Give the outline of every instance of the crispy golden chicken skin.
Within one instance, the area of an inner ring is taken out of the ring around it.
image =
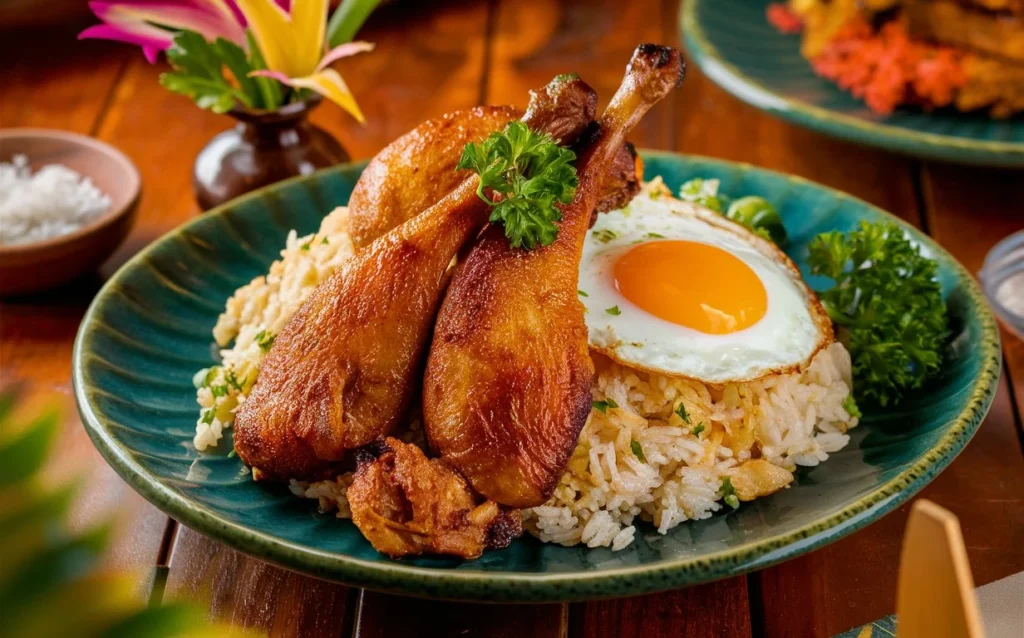
[[[643,44],[634,54],[621,85],[584,148],[577,163],[579,185],[574,200],[564,208],[558,235],[551,245],[530,251],[511,248],[501,227],[488,226],[455,273],[438,316],[424,380],[423,403],[426,432],[431,448],[469,480],[475,490],[499,504],[522,508],[539,505],[546,501],[563,473],[591,407],[590,389],[595,369],[590,357],[582,304],[578,301],[578,267],[589,222],[613,163],[629,132],[645,113],[683,80],[683,62],[678,50]]]
[[[481,140],[523,115],[521,111],[511,106],[488,106],[457,111],[423,123],[390,144],[374,157],[360,176],[349,202],[350,228],[354,245],[361,248],[433,205],[459,185],[465,179],[466,173],[455,170],[466,143]],[[638,170],[635,151],[629,143],[623,144],[609,170],[607,182],[594,212],[604,212],[623,207],[639,192],[642,171]],[[579,94],[579,103],[560,107],[564,117],[560,122],[550,122],[548,128],[554,138],[564,140],[577,139],[583,123],[573,113],[592,111],[597,106],[587,102],[587,96]],[[545,95],[534,93],[531,98],[535,109]]]
[[[325,478],[338,470],[347,450],[361,447],[390,432],[403,415],[413,394],[422,386],[421,373],[427,345],[447,281],[445,273],[454,255],[487,222],[488,207],[477,195],[478,176],[466,177],[455,189],[422,214],[415,215],[356,254],[342,269],[321,283],[277,337],[261,368],[257,381],[235,416],[235,448],[243,462],[255,469],[257,478],[274,480]],[[523,121],[535,130],[547,131],[557,138],[582,132],[594,116],[597,94],[578,78],[560,78],[533,95]]]
[[[388,145],[371,160],[357,182],[349,201],[350,231],[355,247],[362,248],[415,215],[431,207],[465,180],[466,174],[455,170],[466,143],[482,140],[512,121],[523,117],[520,110],[510,106],[484,106],[454,112],[426,121]]]
[[[352,484],[346,492],[354,522],[376,550],[394,558],[422,554],[448,554],[470,559],[480,556],[485,549],[507,547],[512,540],[522,534],[522,520],[519,511],[504,509],[492,501],[479,502],[464,479],[439,459],[428,460],[420,448],[388,437],[381,443],[378,458],[361,458]]]

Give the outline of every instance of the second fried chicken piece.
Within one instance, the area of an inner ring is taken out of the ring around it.
[[[470,559],[480,556],[485,549],[503,548],[522,533],[521,514],[516,510],[505,510],[491,500],[479,504],[463,478],[439,459],[428,460],[419,447],[388,437],[380,445],[383,449],[376,459],[365,451],[347,495],[354,523],[377,550],[394,558],[422,554],[448,554]]]
[[[363,247],[412,217],[428,209],[465,180],[465,174],[455,170],[464,146],[470,142],[480,141],[523,115],[520,110],[510,106],[483,106],[453,112],[424,122],[391,143],[374,157],[360,176],[349,200],[352,239],[357,248]]]
[[[509,106],[488,106],[456,111],[424,122],[392,142],[374,157],[360,176],[349,200],[350,230],[356,248],[365,247],[397,226],[427,210],[464,181],[467,173],[455,170],[467,142],[480,142],[523,114],[519,109]],[[533,111],[545,109],[555,114],[555,118],[545,124],[545,130],[557,140],[576,140],[596,110],[596,95],[579,92],[560,94],[557,99],[573,98],[576,103],[555,105],[553,95],[545,91],[532,91],[530,101]],[[635,149],[628,142],[620,148],[606,178],[605,189],[596,206],[596,213],[624,207],[639,191],[642,170],[637,166]],[[570,81],[576,76],[569,74],[560,77],[560,81]],[[589,114],[588,118],[578,118],[577,113]]]

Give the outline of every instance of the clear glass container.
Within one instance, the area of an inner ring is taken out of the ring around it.
[[[1024,229],[1013,234],[996,244],[987,255],[982,269],[978,274],[985,293],[996,313],[1006,326],[1020,338],[1024,339]]]

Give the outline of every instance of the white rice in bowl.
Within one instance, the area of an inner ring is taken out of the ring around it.
[[[845,347],[835,342],[820,352],[803,372],[770,376],[756,381],[713,387],[699,382],[637,371],[595,354],[597,377],[592,391],[595,404],[563,478],[546,504],[523,511],[526,530],[544,542],[621,549],[633,542],[638,520],[647,521],[662,535],[684,521],[707,518],[715,512],[787,486],[797,465],[814,466],[848,443],[847,430],[857,424],[851,399],[851,361]],[[197,373],[197,400],[201,409],[193,444],[200,451],[216,446],[252,385],[271,342],[318,284],[340,267],[355,251],[348,233],[348,211],[343,206],[325,217],[317,234],[299,237],[292,230],[279,260],[273,263],[267,276],[255,279],[232,295],[213,332],[221,348],[222,365]],[[353,474],[347,473],[333,480],[310,483],[291,481],[290,490],[298,496],[317,500],[322,511],[334,511],[340,519],[352,516],[345,496]],[[399,437],[424,446],[421,424],[414,422]]]

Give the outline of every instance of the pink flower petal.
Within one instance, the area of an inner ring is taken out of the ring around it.
[[[169,32],[140,23],[122,26],[103,24],[87,28],[78,35],[78,39],[105,39],[125,42],[143,47],[145,55],[151,62],[155,61],[157,53],[166,49],[172,44],[172,38]]]
[[[323,70],[331,64],[341,58],[351,56],[359,53],[372,51],[375,47],[373,43],[362,41],[355,41],[342,44],[329,51],[323,58],[317,66],[317,71]]]
[[[256,70],[258,71],[253,71],[248,74],[251,77],[265,77],[276,80],[288,86],[294,86],[288,76],[282,72],[269,70]]]
[[[133,23],[164,31],[168,29],[186,29],[196,31],[211,41],[220,36],[239,44],[244,44],[244,25],[240,23],[227,0],[96,0],[89,3],[90,8],[98,18],[107,23],[124,28]],[[162,29],[152,25],[161,25]]]

